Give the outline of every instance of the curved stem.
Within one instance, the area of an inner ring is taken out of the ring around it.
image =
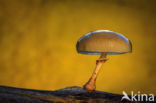
[[[99,73],[100,69],[101,68],[103,63],[107,60],[106,57],[106,53],[102,53],[100,57],[96,62],[96,66],[94,71],[91,77],[88,82],[84,85],[84,89],[91,91],[95,90],[96,88],[96,79]]]

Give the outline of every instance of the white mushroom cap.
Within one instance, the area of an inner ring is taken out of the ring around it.
[[[91,32],[90,32],[85,35],[79,39],[76,46],[77,50],[78,53],[87,54],[100,54],[104,52],[106,52],[108,54],[120,54],[130,52],[132,52],[132,46],[130,41],[124,36],[122,34],[107,30],[99,30]]]

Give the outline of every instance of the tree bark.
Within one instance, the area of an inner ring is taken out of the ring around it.
[[[3,86],[0,86],[0,103],[51,103],[55,102],[60,103],[64,102],[75,103],[111,103],[122,103],[120,102],[127,103],[139,103],[137,102],[131,102],[127,100],[121,101],[122,95],[108,93],[100,91],[93,91],[91,92],[87,91],[80,87],[74,86],[75,87],[70,87],[54,91],[48,91],[38,90],[26,89]]]

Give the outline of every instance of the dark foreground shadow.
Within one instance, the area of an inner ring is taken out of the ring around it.
[[[64,88],[59,90],[53,91],[34,90],[30,89],[28,89],[16,88],[12,87],[0,86],[0,103],[63,103],[61,102],[66,103],[141,103],[139,102],[133,102],[126,100],[121,101],[122,95],[108,93],[100,91],[95,91],[91,92],[87,91],[80,87],[74,86],[75,87]],[[147,102],[142,102],[145,103]]]

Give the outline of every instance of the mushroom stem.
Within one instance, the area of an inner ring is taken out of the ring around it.
[[[85,90],[92,91],[96,89],[96,79],[98,75],[99,71],[102,66],[102,65],[106,60],[107,62],[106,53],[102,53],[100,57],[96,62],[96,66],[94,71],[91,77],[87,83],[83,86]]]

